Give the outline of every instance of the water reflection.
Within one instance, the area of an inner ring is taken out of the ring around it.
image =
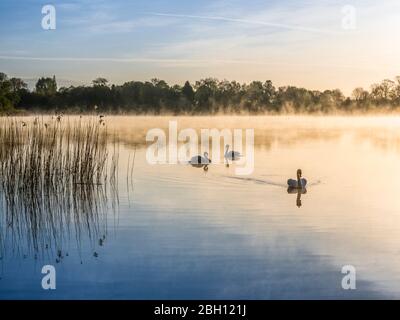
[[[299,209],[302,206],[301,195],[307,193],[307,190],[304,188],[300,188],[288,187],[287,192],[289,194],[297,194],[296,201],[296,205]]]
[[[68,254],[67,249],[70,238],[74,237],[77,250],[80,249],[82,240],[91,241],[93,249],[97,244],[103,246],[107,235],[107,214],[109,210],[115,214],[117,206],[116,200],[118,191],[116,185],[80,184],[70,182],[66,184],[37,184],[34,189],[29,186],[22,188],[14,188],[4,183],[0,185],[0,201],[1,209],[0,222],[0,256],[4,257],[7,254],[16,255],[25,257],[30,256],[37,258],[51,255],[55,258],[55,262],[59,263]]]
[[[235,156],[229,157],[224,156],[224,161],[226,168],[229,168],[231,163],[232,164],[233,164],[241,158],[239,157],[235,157],[237,158],[233,157]]]
[[[50,298],[40,287],[40,270],[30,268],[32,263],[22,260],[29,245],[43,255],[52,250],[50,262],[61,261],[60,284],[50,297],[84,299],[100,298],[145,299],[278,299],[400,297],[400,277],[398,261],[400,225],[399,220],[400,201],[397,195],[400,181],[392,176],[398,167],[399,151],[389,152],[373,143],[362,143],[354,132],[359,129],[355,120],[346,123],[354,125],[354,129],[345,128],[336,120],[317,119],[312,123],[306,119],[275,119],[264,117],[249,119],[240,126],[256,128],[255,171],[251,176],[236,176],[231,168],[216,164],[212,166],[166,165],[152,166],[147,163],[143,136],[148,128],[157,127],[168,118],[155,118],[148,124],[141,118],[109,118],[106,126],[121,126],[124,145],[121,152],[121,176],[118,193],[114,197],[110,185],[63,185],[46,186],[24,193],[20,190],[18,197],[7,196],[7,189],[0,191],[2,216],[0,238],[2,254],[16,252],[19,257],[4,262],[5,273],[0,286],[0,298]],[[344,291],[341,287],[341,266],[352,263],[357,269],[357,291]],[[299,163],[309,179],[307,190],[287,189],[287,177],[293,177]],[[107,227],[107,212],[111,213],[110,203],[120,195],[118,222],[113,235]],[[69,237],[76,241],[78,249],[82,246],[82,256],[87,257],[82,266],[74,248],[67,247]],[[212,127],[208,117],[193,120],[199,126]],[[362,137],[363,141],[371,142],[377,130],[369,130],[369,136]],[[193,121],[187,117],[182,127],[191,127]],[[128,155],[138,143],[136,158]],[[234,118],[226,126],[240,127]],[[134,178],[134,187],[125,179],[127,175]],[[205,167],[210,168],[208,174],[201,174]],[[369,182],[374,171],[374,185]],[[393,139],[398,129],[392,129]],[[327,122],[340,124],[326,126]],[[300,206],[303,214],[297,214]]]
[[[200,164],[195,164],[191,163],[191,166],[195,168],[202,168],[203,170],[203,171],[207,172],[209,169],[208,164],[204,164],[198,163]]]

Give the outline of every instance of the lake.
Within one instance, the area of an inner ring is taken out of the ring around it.
[[[2,193],[0,211],[0,299],[338,299],[400,298],[400,180],[398,175],[400,159],[400,118],[388,116],[367,117],[253,116],[179,117],[121,117],[105,117],[108,133],[117,136],[119,152],[118,178],[112,187],[92,186],[89,192],[84,186],[72,195],[72,207],[58,205],[62,198],[43,206],[27,201],[21,193],[19,206],[7,201]],[[179,128],[229,128],[254,129],[254,171],[248,175],[238,175],[235,170],[238,164],[213,161],[206,170],[183,163],[173,164],[149,164],[145,154],[149,145],[145,140],[146,132],[152,128],[168,129],[170,119],[176,121]],[[34,229],[31,224],[9,223],[6,217],[9,206],[42,211],[57,206],[55,218]],[[298,167],[308,181],[306,193],[288,193],[286,182],[288,178],[295,178]],[[56,290],[42,290],[43,265],[53,265],[56,270]],[[353,265],[356,271],[356,290],[342,289],[342,266]],[[47,202],[45,193],[39,201]],[[63,216],[67,207],[71,215]],[[32,245],[39,240],[40,246]]]

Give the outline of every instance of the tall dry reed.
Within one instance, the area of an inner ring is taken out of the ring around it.
[[[13,244],[12,251],[19,251],[21,242],[36,254],[43,249],[53,248],[59,257],[64,239],[70,235],[70,227],[74,227],[74,234],[78,243],[84,231],[90,238],[95,240],[99,237],[104,240],[105,234],[104,226],[107,209],[107,188],[109,184],[112,197],[117,194],[116,189],[118,165],[118,145],[116,137],[110,138],[107,132],[107,127],[98,122],[96,118],[75,120],[57,119],[46,121],[37,119],[26,123],[17,118],[0,118],[0,210],[5,214],[0,217],[0,257],[6,248],[5,241]]]

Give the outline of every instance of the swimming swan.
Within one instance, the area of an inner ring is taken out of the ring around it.
[[[239,152],[235,151],[229,151],[229,147],[230,147],[227,143],[226,148],[226,150],[224,156],[226,159],[235,160],[239,159],[241,156],[241,154]]]
[[[290,189],[291,188],[302,189],[306,187],[307,181],[306,179],[302,178],[301,179],[302,173],[301,169],[298,169],[297,172],[297,180],[292,179],[288,179],[287,183]]]
[[[211,161],[208,157],[208,153],[206,152],[204,152],[204,157],[200,155],[192,157],[190,161],[188,162],[193,166],[194,166],[201,165],[199,166],[207,165],[211,163]]]

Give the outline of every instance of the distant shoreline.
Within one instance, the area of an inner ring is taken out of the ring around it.
[[[162,115],[204,115],[227,114],[235,115],[296,114],[335,114],[400,113],[400,76],[393,80],[385,79],[380,83],[372,85],[369,91],[362,88],[354,89],[351,97],[347,97],[338,89],[321,91],[292,86],[275,87],[271,80],[261,81],[254,81],[249,84],[211,78],[201,79],[192,84],[187,80],[183,86],[177,85],[170,85],[163,80],[157,79],[143,82],[139,81],[130,81],[121,85],[109,84],[108,80],[104,78],[94,79],[91,86],[74,86],[58,88],[56,76],[39,78],[33,91],[29,90],[26,83],[22,79],[16,78],[10,78],[5,74],[0,72],[0,114],[54,114],[58,113],[81,114],[92,114],[103,113],[107,114]]]
[[[365,111],[356,110],[350,111],[331,111],[323,113],[321,112],[283,112],[245,113],[246,112],[238,113],[226,113],[218,112],[210,114],[196,113],[188,114],[190,113],[183,113],[175,114],[167,112],[157,113],[145,113],[123,112],[116,113],[112,112],[101,112],[97,113],[93,112],[75,112],[68,109],[64,110],[45,111],[35,110],[17,110],[6,113],[0,113],[0,117],[5,117],[9,116],[13,117],[40,116],[53,116],[61,114],[67,116],[97,116],[101,115],[110,116],[134,116],[141,117],[139,116],[160,117],[218,117],[222,116],[233,117],[249,117],[266,116],[283,117],[287,116],[306,117],[332,117],[339,116],[337,117],[379,116],[400,116],[400,107],[391,108],[377,108],[373,110]]]

